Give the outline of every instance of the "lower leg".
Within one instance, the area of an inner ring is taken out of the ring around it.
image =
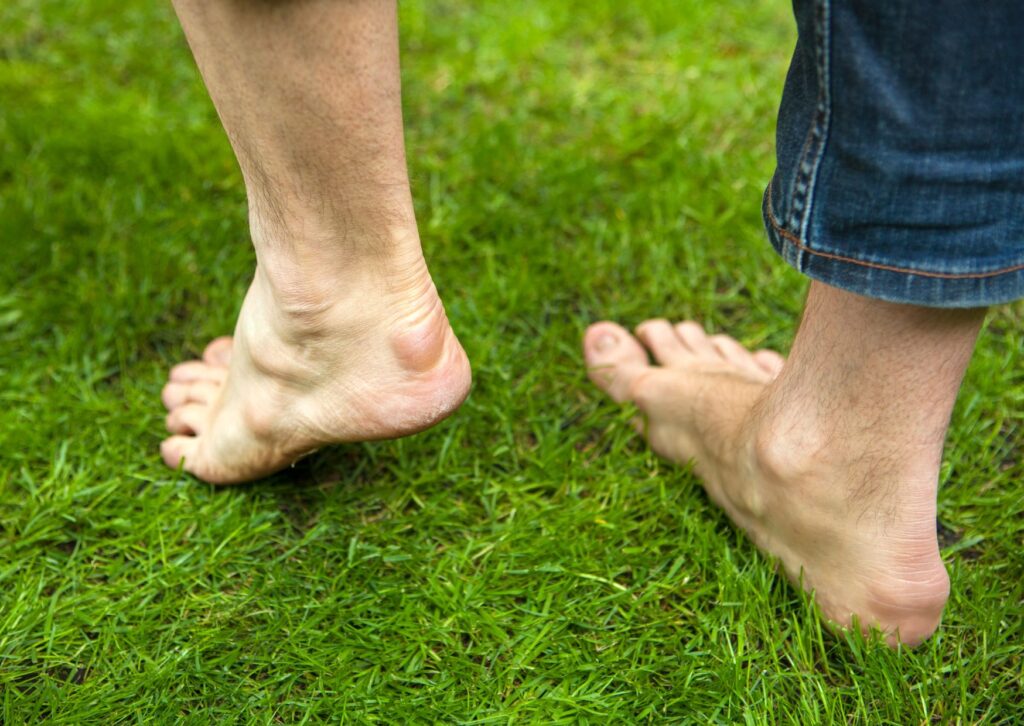
[[[916,643],[927,637],[938,624],[948,592],[948,578],[940,560],[935,531],[936,494],[943,443],[953,404],[984,315],[984,310],[936,310],[874,301],[814,282],[789,361],[772,371],[765,353],[745,354],[734,341],[709,338],[691,324],[673,328],[657,320],[642,325],[637,333],[663,367],[648,367],[645,351],[622,329],[605,322],[592,327],[584,344],[593,379],[615,397],[633,399],[648,417],[648,434],[654,449],[679,462],[692,459],[710,495],[761,548],[778,557],[788,573],[813,591],[825,616],[845,627],[856,619],[884,630],[890,642]]]
[[[425,428],[456,408],[469,386],[469,365],[447,322],[422,256],[407,178],[400,103],[396,6],[385,0],[354,0],[350,2],[254,3],[237,0],[175,0],[176,9],[242,170],[248,196],[250,229],[257,257],[256,271],[232,339],[215,340],[203,358],[174,368],[164,394],[171,436],[162,446],[165,461],[213,482],[245,481],[284,467],[300,455],[325,443],[399,436]]]

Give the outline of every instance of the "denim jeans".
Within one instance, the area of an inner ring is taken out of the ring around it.
[[[784,90],[777,130],[777,169],[764,195],[763,211],[770,241],[788,263],[813,279],[876,299],[938,307],[979,307],[1024,298],[1024,3],[1020,0],[936,0],[794,0],[799,36]]]

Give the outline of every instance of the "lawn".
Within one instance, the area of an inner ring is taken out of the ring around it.
[[[812,608],[709,502],[692,474],[652,457],[627,423],[631,413],[606,402],[585,378],[578,345],[586,324],[607,317],[633,324],[651,316],[693,317],[753,345],[787,349],[807,283],[775,257],[762,230],[758,202],[772,170],[775,111],[794,37],[787,3],[777,0],[469,3],[450,0],[401,2],[407,140],[418,215],[427,256],[450,316],[474,363],[475,386],[465,406],[443,425],[406,440],[334,447],[265,482],[221,490],[165,468],[157,455],[164,419],[158,395],[168,367],[230,329],[253,266],[241,176],[169,6],[150,2],[11,0],[0,6],[0,542],[0,722],[21,723],[546,723],[1020,723],[1024,718],[1024,431],[1023,305],[992,312],[956,410],[942,475],[939,529],[954,591],[939,635],[917,650],[891,651],[872,639],[829,634]]]

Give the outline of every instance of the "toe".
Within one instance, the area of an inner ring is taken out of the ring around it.
[[[216,383],[220,383],[224,381],[227,375],[227,368],[211,365],[202,361],[188,361],[175,366],[170,370],[169,378],[172,382],[183,383],[198,381],[208,381]]]
[[[165,464],[174,469],[180,469],[202,480],[215,485],[235,484],[254,478],[251,472],[234,472],[221,466],[211,458],[207,449],[209,441],[195,436],[173,435],[162,441],[160,449],[162,458]]]
[[[723,334],[710,336],[710,341],[721,357],[740,368],[755,375],[763,376],[765,372],[757,363],[750,352],[733,338]]]
[[[589,327],[584,338],[584,353],[589,375],[592,381],[615,400],[621,402],[629,399],[631,388],[637,377],[650,369],[646,351],[632,335],[619,325],[608,322],[600,322]]]
[[[181,466],[186,465],[194,458],[198,448],[198,439],[192,436],[176,435],[163,440],[160,447],[161,456],[165,464],[169,467],[176,469]]]
[[[222,389],[220,384],[207,381],[196,381],[188,383],[182,383],[170,382],[164,386],[161,397],[166,409],[171,410],[187,403],[198,403],[210,405]]]
[[[214,402],[222,389],[221,384],[205,381],[199,381],[190,386],[187,396],[187,402],[209,405]]]
[[[653,319],[641,323],[636,329],[637,336],[640,340],[651,352],[655,360],[661,365],[670,366],[692,358],[692,354],[682,341],[671,324],[665,319]]]
[[[752,357],[758,366],[774,378],[781,372],[785,362],[785,358],[780,354],[772,350],[762,349],[753,353]]]
[[[215,339],[208,344],[203,353],[203,360],[210,365],[222,367],[227,367],[230,362],[233,344],[233,338],[230,336],[223,336]]]
[[[161,399],[165,407],[169,410],[171,410],[187,402],[188,398],[188,392],[190,385],[185,383],[168,382],[163,388],[161,394]]]
[[[210,407],[196,403],[187,403],[177,407],[170,411],[166,418],[166,429],[173,434],[201,434],[205,429]]]
[[[702,325],[694,321],[682,321],[675,326],[676,331],[683,344],[696,355],[707,358],[716,358],[720,357],[707,335]]]

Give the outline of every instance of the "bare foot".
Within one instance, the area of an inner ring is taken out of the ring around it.
[[[312,285],[315,274],[295,275],[280,264],[290,278],[270,280],[262,268],[258,268],[239,315],[234,338],[218,338],[207,346],[203,358],[173,367],[161,398],[168,410],[167,428],[173,435],[162,442],[161,452],[166,465],[176,468],[183,461],[185,470],[210,483],[227,484],[253,480],[286,467],[302,456],[327,444],[399,437],[421,431],[451,414],[467,396],[471,376],[469,363],[450,326],[422,259],[416,255],[400,272],[380,265],[357,281],[339,278]]]
[[[918,502],[935,500],[936,478],[931,471],[909,478],[904,470],[897,474],[900,487],[886,485],[891,473],[860,450],[841,452],[801,451],[786,429],[773,420],[768,402],[785,360],[777,353],[764,350],[751,353],[727,335],[708,336],[700,325],[689,321],[673,325],[664,320],[650,320],[637,327],[639,341],[618,325],[602,321],[588,328],[583,350],[591,379],[616,401],[633,401],[647,419],[643,429],[654,451],[680,464],[691,460],[709,495],[760,549],[777,557],[791,579],[813,592],[823,615],[841,627],[850,627],[856,620],[865,631],[871,626],[883,630],[890,645],[920,643],[938,627],[950,584],[939,555],[933,511]],[[648,349],[659,366],[649,365]]]

